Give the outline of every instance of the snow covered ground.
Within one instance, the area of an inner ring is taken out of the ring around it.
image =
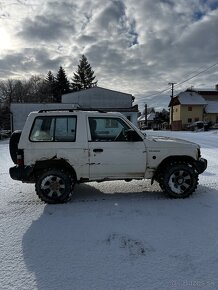
[[[8,151],[8,141],[0,141],[0,289],[29,289],[98,290],[171,289],[218,289],[218,135],[217,131],[196,133],[190,132],[150,132],[146,134],[173,136],[197,142],[202,146],[202,156],[208,159],[208,170],[200,176],[200,183],[195,194],[185,200],[172,200],[165,197],[156,183],[152,187],[149,181],[134,181],[127,183],[122,181],[84,184],[77,187],[74,198],[70,203],[62,205],[46,205],[38,200],[33,185],[24,184],[11,180],[8,174],[8,169],[12,164]]]

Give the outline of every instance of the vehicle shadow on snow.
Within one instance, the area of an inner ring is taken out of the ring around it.
[[[178,223],[181,214],[182,224],[187,217],[187,226],[194,209],[196,220],[204,215],[203,210],[209,214],[211,209],[206,206],[206,200],[204,193],[209,191],[208,187],[200,186],[198,192],[191,198],[183,200],[170,200],[163,203],[162,199],[167,199],[161,191],[147,192],[133,192],[130,188],[129,192],[114,191],[113,183],[107,193],[103,186],[98,188],[89,184],[84,184],[76,188],[74,197],[70,203],[59,205],[46,205],[43,212],[39,218],[33,222],[23,237],[22,243],[24,260],[28,270],[33,273],[36,279],[37,289],[104,289],[109,278],[108,289],[117,289],[115,282],[120,280],[119,275],[120,271],[124,273],[126,269],[132,268],[132,264],[143,266],[146,261],[154,255],[156,250],[150,242],[141,237],[142,225],[143,229],[154,221],[158,223],[165,219],[173,221],[175,216]],[[122,202],[125,207],[121,210],[117,205]],[[187,216],[183,217],[185,211]],[[155,234],[156,228],[152,230]],[[94,203],[90,201],[99,201]]]
[[[134,182],[127,183],[123,181],[120,181],[118,186],[116,182],[98,183],[94,182],[83,184],[78,185],[80,186],[75,186],[74,192],[70,203],[78,202],[80,201],[109,200],[122,199],[126,200],[126,198],[135,199],[139,198],[158,199],[164,199],[168,198],[161,190],[158,185],[147,188],[146,189],[146,185],[141,182]]]
[[[156,182],[151,186],[150,184],[145,184],[139,181],[135,181],[128,183],[121,181],[118,187],[116,182],[107,182],[107,186],[103,183],[99,183],[93,182],[89,183],[81,184],[75,187],[74,192],[72,198],[69,202],[69,204],[77,202],[102,201],[111,201],[120,199],[124,201],[129,201],[127,200],[136,201],[141,199],[150,200],[166,200],[179,201],[200,198],[203,193],[211,192],[212,187],[208,186],[199,184],[195,192],[189,197],[185,199],[175,199],[170,197],[161,190],[159,186]],[[214,187],[213,190],[218,192]],[[137,187],[137,190],[134,188]]]

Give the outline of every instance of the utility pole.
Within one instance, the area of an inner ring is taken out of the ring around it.
[[[170,82],[172,83],[168,83],[168,85],[171,85],[171,112],[170,117],[171,129],[172,131],[173,117],[173,104],[174,90],[174,85],[177,83]]]
[[[148,110],[147,109],[147,104],[145,104],[145,125],[147,128],[147,114]]]

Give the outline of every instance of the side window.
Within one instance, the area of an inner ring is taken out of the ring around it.
[[[95,117],[97,118],[90,117],[89,120],[90,131],[91,135],[92,141],[104,142],[119,141],[127,141],[126,132],[126,131],[130,129],[130,128],[122,119],[116,118],[111,118]]]
[[[76,137],[76,117],[65,117],[59,116],[61,117],[37,117],[34,122],[30,135],[30,141],[38,142],[38,141],[42,142],[55,141],[63,142],[66,141],[70,142],[74,142]]]
[[[56,118],[55,131],[55,141],[68,141],[72,142],[75,141],[76,133],[76,118],[74,117],[58,117]]]
[[[53,141],[54,126],[55,120],[54,118],[50,117],[37,117],[34,122],[30,135],[30,141]]]

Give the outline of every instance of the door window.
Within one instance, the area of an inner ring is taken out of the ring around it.
[[[91,136],[91,140],[94,141],[101,141],[105,142],[118,141],[127,141],[126,131],[127,132],[130,128],[122,119],[116,118],[109,118],[99,117],[93,118],[95,117],[90,117],[89,119],[89,123]]]

